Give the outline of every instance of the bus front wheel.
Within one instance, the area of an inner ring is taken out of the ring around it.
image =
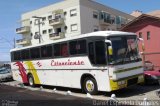
[[[32,75],[29,75],[28,78],[29,85],[33,87],[35,86],[34,79]]]
[[[86,78],[85,79],[83,85],[83,87],[86,93],[89,93],[93,95],[97,94],[98,90],[96,80],[94,78],[88,77]]]

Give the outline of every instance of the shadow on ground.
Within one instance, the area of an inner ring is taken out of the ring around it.
[[[153,91],[158,90],[160,89],[160,86],[157,84],[153,84],[155,85],[137,85],[133,86],[123,89],[111,92],[100,92],[96,95],[99,96],[103,96],[101,95],[108,97],[112,96],[110,95],[112,94],[116,94],[116,96],[121,98],[134,96],[137,95],[145,95],[145,93]],[[43,85],[43,88],[50,89],[48,90],[53,90],[55,88],[60,91],[68,91],[68,90],[75,93],[86,94],[83,92],[81,91],[83,90],[70,88],[63,87],[53,86],[49,86]],[[37,86],[35,87],[38,88],[41,86],[39,85]]]
[[[116,96],[121,98],[134,96],[137,95],[145,95],[145,93],[153,91],[160,89],[160,86],[156,84],[152,85],[137,85],[133,86],[123,89],[117,91],[109,92],[111,93],[106,93],[105,96],[109,96],[114,93],[115,95],[116,93]]]

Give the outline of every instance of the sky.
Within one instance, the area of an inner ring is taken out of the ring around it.
[[[30,11],[46,6],[63,0],[1,0],[0,3],[0,61],[10,61],[10,52],[9,54],[10,49],[12,49],[14,45],[13,40],[14,42],[14,38],[16,39],[20,39],[21,35],[16,34],[15,31],[16,28],[20,27],[20,25],[18,22],[21,18],[21,14]],[[119,10],[125,12],[129,14],[133,11],[135,10],[139,10],[143,12],[143,13],[147,13],[156,10],[160,10],[160,0],[94,0],[102,4]]]

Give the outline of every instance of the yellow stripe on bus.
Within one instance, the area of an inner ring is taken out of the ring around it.
[[[28,70],[31,74],[32,74],[34,78],[35,84],[41,84],[38,76],[37,71],[34,66],[32,62],[30,61],[25,62],[26,66],[27,64]]]

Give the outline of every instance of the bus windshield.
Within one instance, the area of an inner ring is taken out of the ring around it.
[[[109,56],[109,64],[122,64],[131,62],[135,61],[139,61],[140,59],[140,57],[138,51],[137,39],[136,35],[131,35],[129,36],[113,36],[108,38],[108,41],[109,39],[112,43],[112,46],[113,54]]]

